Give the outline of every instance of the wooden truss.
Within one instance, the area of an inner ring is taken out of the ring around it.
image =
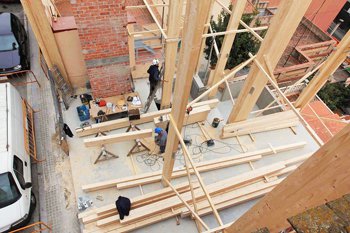
[[[312,0],[286,0],[282,1],[265,38],[261,37],[256,31],[267,29],[265,27],[251,28],[240,20],[245,7],[246,1],[237,1],[232,12],[218,0],[215,1],[222,6],[224,10],[232,15],[227,32],[207,33],[210,28],[208,24],[208,13],[212,6],[213,0],[193,0],[187,1],[184,31],[178,64],[177,78],[172,109],[168,110],[170,121],[169,132],[162,174],[163,186],[167,186],[167,192],[171,191],[177,196],[163,202],[165,206],[159,204],[159,210],[149,209],[152,207],[142,207],[130,217],[124,220],[120,220],[120,224],[135,221],[144,221],[145,215],[145,210],[160,214],[161,218],[174,215],[176,207],[181,203],[187,208],[187,214],[192,216],[195,220],[199,231],[212,232],[230,229],[227,232],[239,231],[250,227],[249,218],[244,218],[233,225],[229,224],[224,225],[218,213],[220,205],[213,196],[218,190],[214,184],[208,188],[204,183],[200,175],[200,169],[194,163],[182,137],[181,133],[184,122],[184,115],[188,114],[188,109],[196,104],[200,100],[206,96],[215,96],[217,87],[231,78],[240,70],[249,64],[253,63],[243,89],[236,103],[229,119],[230,123],[245,120],[263,89],[268,82],[274,87],[280,97],[294,114],[294,118],[298,119],[305,127],[319,144],[323,144],[303,118],[298,110],[288,99],[279,87],[273,74],[273,70],[276,65],[311,1]],[[147,0],[143,0],[145,6],[139,6],[148,9],[166,43],[165,80],[163,86],[162,107],[169,107],[172,94],[172,85],[175,69],[177,50],[177,43],[179,39],[179,24],[173,21],[181,15],[183,5],[182,1],[170,1],[169,8],[169,17],[167,30],[161,27],[151,7],[166,6],[164,5],[150,5]],[[197,70],[198,62],[205,37],[225,35],[224,43],[220,51],[216,51],[219,55],[218,65],[214,77],[214,84],[199,97],[188,103],[188,99],[193,76]],[[231,48],[235,35],[241,32],[251,32],[262,44],[261,48],[256,56],[250,54],[250,59],[235,67],[228,75],[222,74],[227,61],[227,55]],[[174,154],[177,150],[179,142],[180,143],[185,161],[185,168],[181,175],[187,175],[188,183],[181,187],[172,185],[170,181],[173,177],[174,161]],[[250,177],[240,177],[240,185],[242,181],[249,182],[255,173],[266,178],[272,174],[283,174],[296,168],[286,168],[287,164],[294,163],[295,159],[284,163],[272,165],[268,170],[254,169]],[[294,176],[302,179],[304,173],[312,173],[311,169],[304,170],[317,164],[324,168],[323,163],[318,161],[317,155],[322,154],[332,159],[330,153],[322,149],[311,157],[312,161],[303,167],[303,171]],[[220,227],[210,229],[201,218],[202,213],[213,213]],[[249,212],[250,216],[260,223],[265,223],[256,218],[263,217],[259,210],[263,210],[271,215],[270,211],[260,205],[259,208],[255,208],[255,213]],[[348,141],[349,126],[336,138],[338,145],[342,141]],[[118,217],[114,216],[97,224],[102,225],[117,221]],[[155,179],[159,181],[160,177],[158,173],[149,177],[145,182],[150,182]],[[299,194],[305,196],[308,192],[306,182]],[[309,77],[322,67],[322,65],[305,75],[303,79]],[[107,182],[98,186],[105,188],[116,184]],[[99,189],[93,185],[85,187],[87,191]],[[287,213],[288,206],[273,214],[276,218],[277,212]],[[267,197],[266,203],[280,204]],[[193,173],[198,181],[198,187],[192,180]],[[329,150],[335,150],[336,146],[328,145]],[[120,229],[131,230],[131,228],[125,227],[119,225]],[[288,192],[287,185],[279,189]],[[329,185],[331,185],[331,178],[328,173],[323,175],[329,177]],[[168,207],[173,210],[169,213],[164,210]],[[240,23],[245,29],[237,30]],[[281,190],[278,201],[284,196]],[[341,155],[345,154],[346,149],[341,149]],[[345,166],[340,163],[334,163],[335,166]],[[135,181],[133,185],[141,185]],[[305,155],[304,160],[311,155]],[[188,191],[183,194],[183,188]],[[276,185],[283,180],[276,181]],[[148,219],[147,225],[152,220]],[[320,183],[314,182],[320,187]],[[159,221],[158,217],[153,221]],[[126,7],[131,9],[136,7]],[[297,186],[294,181],[293,185]],[[277,196],[273,194],[269,196]]]

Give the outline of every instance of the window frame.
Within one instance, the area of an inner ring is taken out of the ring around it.
[[[24,163],[18,156],[14,155],[13,168],[14,173],[20,185],[23,190],[25,189],[25,185],[26,181],[25,183],[24,172]],[[21,171],[16,170],[17,166],[15,168],[16,159],[19,163],[20,162],[21,167]]]

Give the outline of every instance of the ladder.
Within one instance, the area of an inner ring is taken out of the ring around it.
[[[73,90],[69,83],[67,83],[65,79],[63,77],[59,69],[55,64],[52,69],[50,71],[52,77],[51,77],[54,81],[55,85],[58,90],[61,97],[63,101],[65,108],[68,109],[70,104],[72,100]]]
[[[143,110],[144,114],[145,112],[146,114],[150,107],[150,106],[154,99],[157,92],[161,85],[164,74],[164,61],[160,70],[160,77],[161,81],[159,81],[157,85],[153,91],[148,97],[144,108]]]
[[[24,100],[22,100],[22,105],[23,117],[24,127],[25,133],[24,131],[25,143],[25,149],[28,154],[37,162],[40,162],[37,158],[36,144],[35,137],[34,118],[34,111],[28,103]]]

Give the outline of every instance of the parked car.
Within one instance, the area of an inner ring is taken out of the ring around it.
[[[29,62],[28,39],[27,34],[22,24],[18,18],[14,14],[10,13],[0,13],[0,73],[7,73],[22,70],[29,69]]]
[[[21,97],[13,85],[8,83],[0,84],[0,128],[2,129],[0,132],[0,232],[6,232],[10,230],[17,229],[29,223],[31,216],[34,211],[36,204],[36,199],[32,191],[31,166],[30,156],[28,155],[25,144],[25,137],[28,126],[26,110]]]

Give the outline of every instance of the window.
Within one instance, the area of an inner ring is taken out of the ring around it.
[[[0,174],[0,208],[3,208],[17,201],[21,196],[17,186],[11,173],[7,172],[7,173]]]
[[[21,159],[16,156],[14,156],[14,162],[13,166],[14,172],[23,190],[24,188],[25,190],[25,181],[23,175],[23,163]]]
[[[16,39],[13,34],[9,34],[7,35],[1,35],[0,38],[0,51],[9,51],[13,50],[18,49],[18,45],[19,46]]]

